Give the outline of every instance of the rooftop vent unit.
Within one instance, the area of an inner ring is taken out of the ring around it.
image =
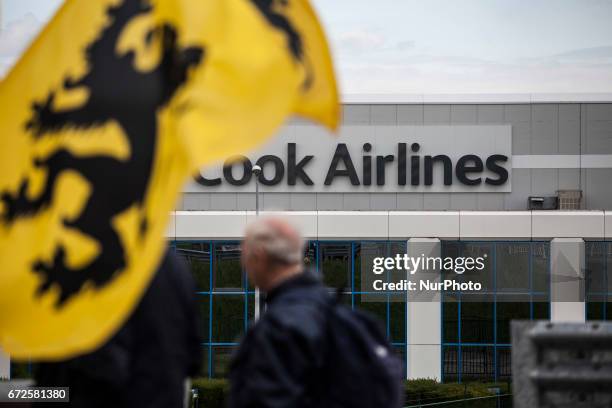
[[[558,197],[554,196],[543,197],[541,196],[530,196],[528,199],[528,210],[556,210],[558,207]]]
[[[577,210],[581,209],[582,190],[558,190],[558,202],[560,210]]]

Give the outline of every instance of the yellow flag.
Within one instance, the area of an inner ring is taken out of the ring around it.
[[[290,113],[301,114],[334,129],[338,120],[338,100],[332,65],[324,35],[307,0],[68,0],[0,85],[0,287],[0,345],[15,358],[59,359],[91,350],[109,338],[126,319],[147,286],[165,248],[163,234],[183,181],[204,164],[253,149],[265,141]]]

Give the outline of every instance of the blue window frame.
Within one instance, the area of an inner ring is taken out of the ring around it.
[[[229,360],[233,351],[238,345],[239,338],[244,332],[254,317],[254,289],[248,282],[245,273],[239,265],[240,248],[238,241],[175,241],[170,244],[188,263],[197,283],[197,294],[201,312],[204,354],[202,376],[212,378],[226,376]],[[361,302],[361,293],[359,283],[359,256],[362,243],[380,245],[388,253],[395,250],[406,251],[406,242],[382,241],[309,241],[306,246],[304,256],[306,266],[321,274],[324,281],[334,293],[338,287],[342,289],[342,301],[353,308],[361,308],[377,315],[385,325],[387,333],[395,350],[405,361],[407,354],[406,320],[407,306],[402,295],[383,292],[381,302]]]
[[[609,297],[612,293],[612,259],[612,241],[585,241],[585,260],[586,266],[585,275],[586,297],[586,320],[612,320],[612,302]]]
[[[442,338],[442,380],[446,382],[458,382],[474,380],[500,381],[511,377],[510,349],[510,320],[515,319],[548,319],[550,315],[549,288],[550,270],[549,242],[537,241],[442,241],[442,257],[479,256],[486,255],[483,283],[485,298],[480,298],[476,295],[448,291],[443,293],[441,324]]]
[[[460,381],[476,379],[502,380],[511,376],[509,321],[516,318],[537,319],[548,319],[550,314],[549,291],[550,258],[548,242],[534,241],[484,241],[442,241],[442,256],[459,256],[488,254],[486,286],[494,301],[473,302],[474,299],[465,299],[466,294],[450,292],[443,293],[441,324],[442,336],[442,373],[444,381]],[[179,241],[171,243],[177,252],[187,260],[197,281],[204,338],[204,367],[201,375],[209,377],[225,377],[231,354],[254,315],[254,288],[248,284],[245,273],[239,265],[240,250],[237,241]],[[332,291],[342,288],[342,301],[353,308],[361,308],[378,316],[385,325],[387,334],[396,351],[406,363],[407,349],[406,321],[408,307],[403,294],[377,292],[381,302],[363,302],[361,295],[368,292],[361,292],[360,275],[361,251],[364,246],[388,254],[407,250],[405,241],[308,241],[305,251],[305,264],[320,274]],[[521,296],[521,301],[513,302],[511,296]],[[526,294],[529,301],[523,301]]]
[[[210,378],[226,376],[231,353],[238,344],[238,339],[246,329],[254,314],[254,289],[248,286],[245,274],[240,265],[240,241],[176,241],[171,245],[187,262],[194,276],[197,286],[197,296],[200,309],[200,317],[202,321],[201,330],[204,350],[203,365],[201,376]]]

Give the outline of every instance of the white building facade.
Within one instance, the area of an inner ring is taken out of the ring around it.
[[[592,97],[479,96],[415,100],[355,99],[343,105],[342,127],[335,139],[310,123],[296,119],[285,126],[274,140],[239,163],[204,168],[198,181],[188,184],[167,235],[193,263],[209,267],[201,292],[208,316],[207,371],[203,375],[222,376],[236,338],[253,317],[254,294],[234,262],[245,225],[255,217],[255,185],[249,169],[256,163],[261,165],[259,204],[262,213],[282,214],[298,225],[309,242],[305,257],[330,287],[344,287],[346,304],[372,311],[383,321],[395,349],[405,359],[408,378],[435,378],[450,382],[472,379],[502,380],[510,376],[510,319],[543,319],[580,321],[607,318],[607,274],[612,265],[612,193],[612,103]],[[359,282],[360,250],[373,243],[394,252],[441,254],[490,254],[487,269],[495,286],[489,287],[495,297],[484,302],[468,301],[459,294],[444,293],[437,302],[407,302],[394,293],[382,302],[362,302]],[[512,302],[511,295],[527,294],[532,301]],[[225,282],[222,274],[234,274],[234,283]],[[567,275],[580,278],[573,283],[563,283]],[[535,283],[536,272],[547,280]],[[571,293],[576,297],[558,296],[556,292]],[[534,210],[542,203],[551,210]]]

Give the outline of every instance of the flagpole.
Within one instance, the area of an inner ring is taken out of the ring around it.
[[[258,165],[254,165],[252,169],[253,174],[255,177],[255,202],[256,218],[260,217],[259,216],[259,177],[263,169]],[[254,320],[257,321],[260,316],[261,305],[260,298],[260,291],[257,286],[255,289],[255,301]]]

